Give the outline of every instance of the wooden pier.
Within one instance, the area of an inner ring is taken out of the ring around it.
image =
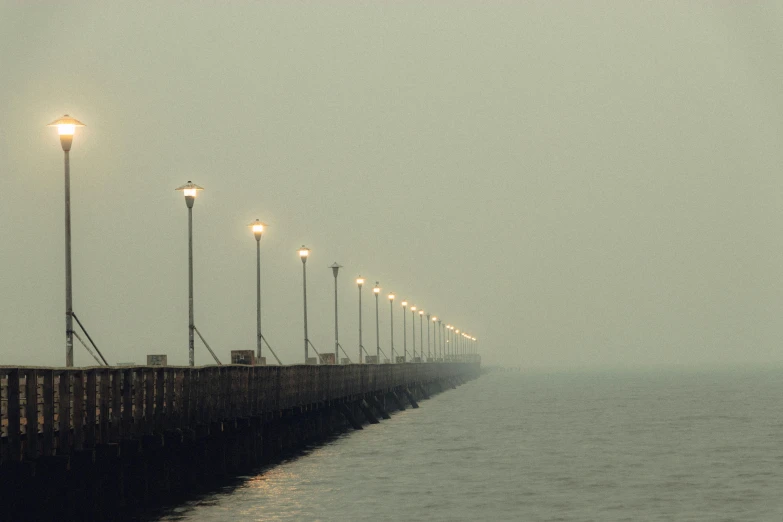
[[[360,429],[364,423],[376,423],[390,411],[403,408],[405,403],[418,408],[417,401],[480,375],[479,363],[452,363],[335,365],[166,367],[70,368],[0,367],[0,519],[33,520],[48,516],[85,519],[120,519],[131,510],[167,502],[172,497],[209,482],[211,477],[225,475],[275,460],[283,451],[319,439],[347,426]]]

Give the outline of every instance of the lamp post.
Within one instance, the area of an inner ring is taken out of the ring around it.
[[[379,331],[379,296],[381,289],[378,282],[376,281],[373,291],[375,297],[376,311],[376,363],[380,363],[380,354]]]
[[[423,319],[424,311],[420,309],[418,313],[419,313],[420,321],[420,347],[421,359],[424,359],[423,340]],[[428,322],[428,326],[429,328],[429,324]],[[429,331],[428,334],[429,336]]]
[[[407,332],[406,319],[407,305],[408,305],[407,301],[403,301],[401,304],[403,308],[403,337],[404,345],[403,362],[407,362]]]
[[[440,361],[443,357],[443,348],[442,346],[443,342],[442,321],[443,320],[439,319],[437,320],[438,324],[437,330],[438,332],[438,350],[440,354],[438,358]]]
[[[430,350],[430,326],[429,321],[431,320],[433,328],[433,337],[432,341],[433,341],[432,345],[433,351],[435,355],[435,359],[437,359],[437,332],[436,328],[437,318],[435,315],[431,319],[428,313],[428,361],[432,362],[432,358]]]
[[[459,339],[460,339],[459,335],[460,331],[459,329],[455,329],[453,337],[454,342],[454,346],[453,348],[454,350],[455,360],[459,360]]]
[[[257,283],[256,287],[257,293],[257,358],[260,362],[262,355],[262,347],[263,339],[261,325],[261,290],[260,251],[260,240],[265,229],[268,225],[257,219],[248,225],[253,233],[257,244],[256,253],[256,267]]]
[[[178,187],[175,191],[182,191],[185,199],[186,205],[188,209],[188,261],[189,313],[189,364],[191,367],[195,365],[194,354],[194,310],[193,287],[193,245],[192,222],[192,211],[195,200],[199,191],[203,191],[203,188],[189,181],[184,185]]]
[[[388,297],[390,304],[390,346],[391,344],[390,353],[390,363],[395,363],[394,354],[393,329],[393,302],[395,298],[394,293],[389,293]]]
[[[417,307],[415,306],[411,306],[412,318],[412,335],[413,357],[413,361],[415,361],[416,355],[415,323],[415,319]]]
[[[362,287],[365,281],[361,276],[355,280],[358,286],[359,298],[359,360],[359,364],[362,364],[362,350],[363,352],[362,336]]]
[[[446,325],[447,332],[446,345],[446,359],[450,359],[453,348],[451,345],[451,333],[453,329],[454,328],[450,325]]]
[[[66,367],[73,367],[73,322],[72,289],[71,242],[70,195],[70,160],[69,156],[76,127],[84,127],[84,124],[66,114],[61,118],[49,124],[50,127],[57,127],[61,145],[64,155],[64,186],[65,208],[65,274],[66,296]]]
[[[334,296],[335,324],[335,364],[337,364],[339,360],[339,348],[338,325],[338,311],[337,288],[337,278],[339,269],[343,267],[336,262],[328,268],[332,268],[334,279]]]
[[[303,270],[303,300],[304,322],[304,346],[305,364],[308,364],[308,351],[309,343],[307,321],[307,304],[306,281],[306,262],[311,250],[303,245],[298,251],[298,253],[302,262]]]

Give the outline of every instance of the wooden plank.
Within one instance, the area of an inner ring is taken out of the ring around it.
[[[42,392],[42,456],[50,456],[53,454],[54,442],[54,370],[42,370],[43,379]]]
[[[17,462],[21,460],[21,441],[20,432],[21,428],[20,421],[21,408],[20,401],[20,396],[19,369],[9,369],[7,375],[7,417],[8,415],[7,437],[9,460],[13,462]]]
[[[155,430],[159,432],[163,431],[164,410],[165,396],[165,373],[166,369],[162,367],[155,370],[155,410],[154,414],[155,422]]]
[[[118,441],[120,437],[122,417],[122,382],[123,372],[119,370],[106,371],[111,380],[111,416],[110,441]]]
[[[91,448],[95,447],[96,441],[97,409],[97,370],[92,369],[86,371],[86,418],[85,441],[85,448]]]
[[[143,373],[144,377],[145,404],[144,409],[144,429],[146,434],[150,434],[153,432],[154,424],[154,383],[155,375],[153,369],[145,369]]]
[[[120,438],[128,438],[132,436],[133,432],[133,370],[129,369],[121,369],[122,399],[123,405],[120,429]]]
[[[143,415],[144,407],[144,389],[143,370],[139,368],[134,371],[133,387],[134,385],[134,395],[133,408],[134,416],[133,435],[138,436],[142,435],[144,430],[144,419]]]
[[[38,457],[38,403],[37,390],[38,386],[37,379],[37,371],[34,369],[28,369],[24,371],[25,375],[25,397],[26,401],[25,408],[25,413],[26,427],[25,432],[26,436],[25,453],[27,458],[32,460]]]
[[[98,370],[99,383],[98,398],[99,424],[99,430],[97,443],[101,444],[105,444],[109,442],[110,438],[109,429],[110,431],[110,416],[111,400],[110,373],[108,369]]]
[[[194,416],[192,415],[191,408],[192,372],[190,369],[184,369],[181,374],[181,383],[179,395],[181,407],[180,427],[191,427],[195,420]]]
[[[73,434],[73,449],[78,451],[84,449],[85,436],[84,431],[84,371],[77,370],[72,373],[72,412]]]
[[[59,372],[58,393],[58,403],[57,407],[58,415],[58,436],[57,455],[66,455],[70,453],[71,447],[71,375],[71,371],[63,370]]]
[[[166,369],[165,374],[166,374],[165,393],[165,406],[164,429],[170,429],[176,427],[175,398],[175,385],[176,377],[178,372],[174,369]]]

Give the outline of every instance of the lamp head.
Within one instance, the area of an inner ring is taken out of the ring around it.
[[[195,184],[190,181],[189,180],[186,184],[179,187],[174,190],[178,191],[182,191],[184,195],[187,207],[192,209],[194,201],[197,196],[198,191],[204,190],[203,188]]]
[[[360,276],[356,280],[357,285],[361,288],[364,283],[365,283],[365,279]]]
[[[269,225],[257,219],[248,225],[255,237],[257,241],[261,238],[262,234]]]
[[[301,260],[302,260],[303,264],[307,262],[306,261],[309,255],[310,251],[311,250],[303,245],[302,246],[298,251]]]
[[[47,125],[51,127],[57,127],[60,138],[62,149],[67,152],[71,149],[72,142],[76,127],[84,127],[84,124],[66,114],[61,118]]]
[[[435,316],[433,316],[431,320],[434,322],[435,322],[439,319]]]
[[[336,277],[337,279],[339,269],[343,267],[336,262],[335,262],[329,267],[333,270],[333,274],[336,280]]]
[[[404,300],[401,304],[403,308],[406,308],[408,304],[408,302]]]
[[[412,312],[414,312],[418,309],[417,308],[416,306],[412,306],[411,309]]]
[[[391,301],[393,301],[395,298],[396,297],[394,293],[390,293],[389,295],[388,293],[388,299]]]
[[[424,310],[419,310],[419,314],[421,317],[424,313]]]
[[[377,295],[380,293],[381,289],[380,285],[379,287],[379,282],[376,281],[375,286],[373,289],[373,293]]]

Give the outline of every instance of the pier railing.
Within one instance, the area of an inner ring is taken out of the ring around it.
[[[137,438],[174,429],[188,429],[236,418],[256,416],[322,402],[354,397],[418,383],[425,383],[478,373],[479,364],[451,362],[418,364],[254,366],[161,367],[79,368],[0,367],[0,462],[34,459],[40,456],[62,455],[129,438]]]

